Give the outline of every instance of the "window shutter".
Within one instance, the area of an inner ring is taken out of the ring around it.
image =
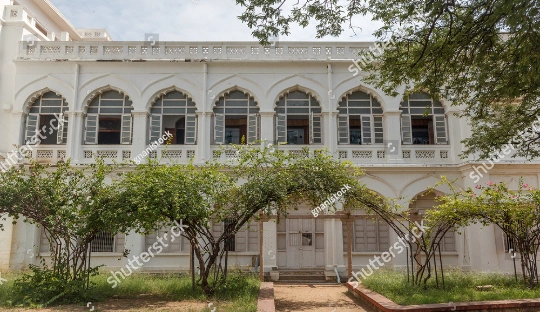
[[[322,143],[321,136],[321,117],[318,115],[313,114],[313,113],[314,112],[310,113],[310,140],[309,144],[318,143]]]
[[[383,144],[384,142],[384,130],[382,116],[375,116],[373,117],[374,123],[374,143],[377,144]]]
[[[122,119],[121,138],[121,144],[131,144],[132,128],[132,118],[131,114],[124,114],[126,115],[122,115]]]
[[[401,118],[402,136],[402,140],[403,144],[412,144],[412,126],[411,117],[410,115],[402,114]]]
[[[235,234],[235,251],[247,251],[247,226],[245,223],[240,230]]]
[[[33,137],[37,134],[38,125],[39,121],[39,114],[29,114],[27,117],[26,127],[25,142],[26,142],[30,141],[35,142],[30,139]]]
[[[350,143],[349,124],[349,117],[346,115],[338,115],[338,144],[348,144]]]
[[[378,243],[378,248],[380,248],[376,251],[380,251],[387,250],[389,247],[390,242],[389,241],[389,228],[388,224],[379,219],[376,220],[377,228],[377,235],[378,235],[377,239]]]
[[[372,133],[373,135],[372,128],[372,122],[371,117],[373,116],[367,115],[362,115],[361,118],[362,144],[372,144],[373,140],[372,139]]]
[[[247,230],[247,251],[259,251],[259,226],[258,222],[254,221],[249,224],[249,226]]]
[[[313,120],[314,116],[312,111],[309,115],[309,144],[313,144],[314,140],[314,124]]]
[[[157,141],[162,135],[162,115],[158,114],[152,114],[150,117],[150,134],[149,136],[150,140],[149,144],[150,143]]]
[[[216,144],[224,144],[225,140],[224,141],[225,129],[225,115],[223,114],[215,114],[214,117],[214,140]]]
[[[57,119],[57,121],[58,125],[57,136],[57,144],[66,144],[67,142],[68,121],[68,117],[64,114],[60,114],[59,117],[61,118]]]
[[[455,242],[455,232],[452,228],[445,233],[445,234],[442,241],[443,245],[441,249],[443,251],[456,251]]]
[[[99,119],[97,114],[87,114],[86,120],[85,131],[85,144],[97,144],[98,142],[98,121]]]
[[[247,116],[248,124],[248,128],[247,143],[253,143],[257,140],[258,128],[258,118],[257,114],[251,114]]]
[[[276,135],[277,143],[286,143],[287,141],[287,119],[286,115],[277,114],[277,118]]]
[[[435,139],[435,143],[438,144],[448,144],[448,142],[446,130],[446,119],[444,115],[434,115],[435,133],[436,138]]]
[[[186,123],[185,140],[185,144],[196,144],[196,136],[197,130],[196,132],[197,126],[197,117],[194,115],[186,115]]]

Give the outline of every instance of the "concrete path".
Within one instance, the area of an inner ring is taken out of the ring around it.
[[[342,311],[359,312],[374,312],[374,310],[368,307],[346,292],[347,288],[341,284],[295,284],[275,283],[274,288],[276,311],[281,312],[306,311],[325,312],[338,312]]]

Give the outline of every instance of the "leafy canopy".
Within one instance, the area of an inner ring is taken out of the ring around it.
[[[466,148],[463,155],[478,152],[481,158],[490,158],[493,153],[501,150],[509,142],[519,144],[516,155],[532,158],[540,156],[540,132],[531,126],[540,115],[540,5],[539,1],[499,0],[421,0],[406,1],[396,0],[357,0],[346,1],[330,0],[304,0],[300,1],[274,0],[236,0],[237,4],[246,8],[239,18],[253,30],[252,34],[263,44],[268,44],[268,35],[289,34],[291,24],[296,23],[304,27],[312,22],[316,23],[317,37],[340,35],[348,21],[349,27],[357,28],[351,21],[354,16],[363,15],[383,25],[373,34],[378,41],[387,43],[383,53],[362,53],[374,60],[362,68],[370,74],[363,81],[383,89],[386,93],[395,95],[398,88],[406,85],[406,94],[415,91],[427,91],[435,97],[448,99],[464,108],[461,114],[469,119],[472,129],[472,136],[464,140]],[[291,10],[285,12],[286,4],[292,6]]]

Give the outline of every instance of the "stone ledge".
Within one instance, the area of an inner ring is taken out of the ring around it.
[[[274,286],[273,282],[262,282],[261,285],[258,299],[257,310],[259,312],[275,312],[274,291]]]
[[[366,288],[361,286],[355,289],[351,284],[346,283],[349,292],[370,304],[378,311],[385,312],[403,311],[412,312],[450,311],[479,311],[496,310],[502,312],[518,311],[521,312],[535,312],[540,311],[540,299],[528,299],[506,300],[488,301],[462,302],[439,304],[432,304],[414,305],[402,306],[379,294]]]

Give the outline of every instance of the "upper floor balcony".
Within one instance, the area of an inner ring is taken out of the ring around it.
[[[166,60],[189,61],[262,61],[301,60],[323,61],[330,60],[349,60],[358,58],[358,52],[367,49],[373,44],[368,42],[319,43],[315,42],[275,42],[270,46],[262,46],[256,42],[161,42],[151,38],[152,41],[130,42],[105,41],[95,42],[86,41],[82,42],[39,42],[31,49],[26,49],[21,42],[18,57],[19,59],[40,60],[85,60],[112,61],[135,60]],[[101,31],[99,40],[104,40],[103,35]],[[87,32],[91,35],[97,31]]]

